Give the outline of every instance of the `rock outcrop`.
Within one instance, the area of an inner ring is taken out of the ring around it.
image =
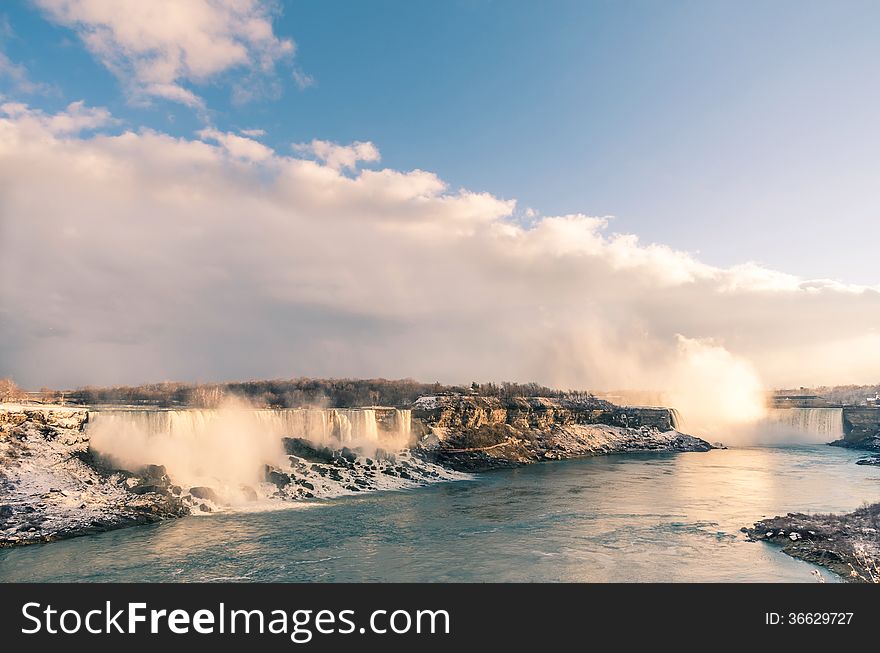
[[[856,461],[856,465],[880,465],[880,408],[853,406],[848,406],[843,409],[843,438],[830,443],[834,447],[843,447],[860,451],[868,451],[875,454]]]
[[[266,467],[266,479],[277,487],[272,496],[279,499],[290,500],[333,497],[356,492],[399,489],[423,486],[434,482],[460,479],[465,477],[446,468],[436,462],[419,455],[417,451],[406,449],[390,452],[379,447],[366,450],[361,447],[350,448],[346,446],[335,448],[316,444],[302,438],[283,438],[282,442],[289,462],[283,469]]]
[[[596,455],[642,451],[706,451],[714,447],[701,439],[675,431],[675,412],[666,408],[620,407],[592,397],[576,400],[564,400],[544,398],[516,398],[508,399],[463,395],[442,395],[421,398],[415,402],[412,411],[414,433],[421,435],[421,448],[436,461],[453,469],[475,471],[514,466],[541,461]]]
[[[793,557],[825,567],[852,582],[880,583],[880,504],[865,506],[849,514],[811,514],[791,513],[758,522],[751,528],[743,528],[751,540],[767,542],[781,547],[783,552]]]
[[[843,412],[843,425],[846,442],[857,443],[873,440],[875,445],[880,436],[880,408],[874,407],[844,407]]]
[[[167,490],[171,486],[164,474],[157,476],[157,469],[145,470],[144,476],[107,468],[89,452],[88,436],[83,429],[89,416],[86,410],[55,407],[0,405],[0,547],[49,541],[137,524],[149,523],[165,518],[188,514],[189,508]]]
[[[844,407],[842,411],[844,437],[829,444],[836,446],[880,453],[880,408],[874,407]],[[868,462],[863,464],[877,464]]]

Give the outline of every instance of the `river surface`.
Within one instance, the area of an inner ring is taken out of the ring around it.
[[[193,517],[48,544],[0,550],[0,581],[702,581],[815,581],[814,566],[788,557],[769,544],[747,542],[739,529],[763,517],[794,511],[848,511],[880,499],[880,468],[853,465],[860,453],[818,445],[771,448],[739,448],[705,453],[620,455],[549,463],[476,475],[470,480],[439,484],[419,489],[352,496],[290,509]],[[823,571],[829,582],[837,578]]]

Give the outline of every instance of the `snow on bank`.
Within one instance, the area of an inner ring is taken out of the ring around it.
[[[370,491],[406,489],[469,477],[423,459],[408,450],[393,452],[374,447],[333,449],[296,438],[279,438],[280,456],[274,456],[267,462],[254,463],[254,481],[246,485],[204,474],[196,485],[192,479],[177,479],[159,459],[124,468],[92,446],[89,435],[87,410],[71,407],[0,404],[0,546],[43,542],[185,515],[246,510],[262,510],[306,505],[306,499],[324,499]],[[206,437],[198,443],[210,459],[211,437]]]

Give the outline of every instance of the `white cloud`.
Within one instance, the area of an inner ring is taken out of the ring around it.
[[[112,120],[104,111],[75,104],[56,116],[7,103],[0,118],[0,279],[0,375],[11,374],[28,385],[130,382],[169,378],[234,378],[306,375],[414,377],[452,381],[479,379],[535,380],[567,387],[663,387],[685,402],[707,406],[706,387],[734,413],[752,409],[736,404],[762,386],[877,381],[879,289],[800,279],[752,264],[720,269],[667,246],[641,243],[634,236],[609,234],[607,219],[581,215],[537,217],[527,227],[516,223],[516,202],[465,190],[452,190],[431,172],[357,169],[357,162],[379,158],[372,144],[339,145],[320,141],[303,148],[318,161],[279,153],[248,137],[207,128],[193,141],[151,131],[77,135]]]
[[[293,70],[292,75],[294,81],[301,91],[314,85],[315,81],[313,77],[310,75],[297,68]]]
[[[273,150],[253,139],[226,132],[221,132],[210,127],[197,132],[202,140],[218,142],[230,155],[240,159],[256,162],[265,161],[273,157]]]
[[[0,51],[0,80],[7,80],[16,93],[25,95],[42,94],[48,93],[50,89],[49,85],[33,82],[30,78],[26,69],[23,65],[14,62],[2,51]]]
[[[77,101],[69,104],[66,109],[55,114],[48,115],[41,111],[30,109],[26,104],[14,102],[0,103],[0,113],[16,120],[20,132],[30,131],[35,134],[44,131],[54,136],[77,134],[81,132],[97,129],[120,123],[104,108],[86,107],[83,101]]]
[[[295,48],[292,40],[275,36],[272,25],[274,4],[260,0],[85,0],[34,0],[50,20],[75,30],[92,54],[126,84],[132,96],[139,99],[160,98],[196,108],[204,108],[203,100],[187,85],[208,82],[231,70],[246,70],[251,75],[272,76],[277,62],[292,59]],[[250,96],[240,85],[236,90],[239,97]]]
[[[355,142],[349,145],[341,145],[328,141],[315,139],[309,143],[294,144],[294,151],[303,154],[310,154],[330,167],[336,170],[356,168],[359,162],[376,162],[380,160],[380,153],[372,142]]]

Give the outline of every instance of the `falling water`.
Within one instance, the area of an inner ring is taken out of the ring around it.
[[[410,412],[388,408],[314,409],[270,410],[232,404],[215,409],[167,410],[110,409],[90,412],[87,430],[92,451],[108,458],[121,468],[136,471],[148,464],[164,465],[170,478],[184,487],[205,486],[221,490],[229,501],[246,492],[241,488],[258,488],[265,480],[266,466],[285,470],[289,463],[282,440],[286,438],[303,438],[315,445],[339,449],[345,446],[359,450],[364,456],[374,456],[377,449],[397,451],[410,445]]]
[[[762,424],[768,432],[782,436],[786,436],[790,439],[796,438],[800,441],[817,442],[829,442],[843,438],[843,412],[841,408],[784,408],[782,409],[770,409]]]
[[[682,428],[682,419],[680,414],[678,410],[674,408],[669,408],[670,420],[670,424],[672,428],[677,430]]]
[[[398,435],[402,442],[409,442],[411,435],[411,426],[412,422],[411,415],[411,410],[407,409],[395,409],[395,424]]]
[[[408,441],[411,430],[411,412],[407,410],[372,408],[350,409],[312,409],[248,410],[248,417],[256,420],[260,427],[261,435],[275,437],[300,437],[322,445],[379,442],[382,436],[388,436],[400,441]],[[89,412],[90,429],[99,425],[103,428],[117,427],[121,434],[135,428],[148,436],[164,434],[174,437],[197,439],[208,436],[221,419],[226,419],[226,414],[216,410],[195,409],[191,410],[114,410]],[[393,414],[393,418],[383,420],[383,428],[378,427],[377,412],[387,411]]]

